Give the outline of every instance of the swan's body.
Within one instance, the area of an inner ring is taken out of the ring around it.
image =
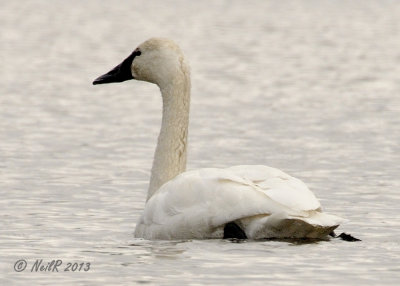
[[[209,168],[185,172],[190,98],[190,75],[188,66],[180,49],[174,42],[164,39],[150,39],[142,44],[124,61],[108,73],[95,80],[93,84],[124,81],[132,78],[157,84],[160,88],[163,100],[163,115],[162,124],[154,159],[146,205],[143,213],[136,227],[135,236],[150,239],[224,238],[224,229],[226,225],[233,222],[243,231],[248,238],[324,238],[344,220],[336,216],[322,213],[320,204],[312,192],[301,181],[290,176],[279,170],[265,166],[237,166],[225,169]]]
[[[277,169],[264,166],[246,166],[242,165],[224,169],[210,168],[184,172],[166,183],[148,200],[143,214],[136,227],[135,236],[150,239],[218,238],[222,238],[224,234],[224,226],[228,223],[234,221],[245,233],[248,238],[321,238],[329,234],[341,222],[340,218],[320,212],[320,204],[311,191],[299,180],[292,177]]]

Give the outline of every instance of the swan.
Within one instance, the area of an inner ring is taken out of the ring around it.
[[[179,46],[172,40],[161,38],[151,38],[138,46],[123,62],[105,74],[94,80],[93,85],[124,81],[134,79],[154,83],[160,88],[163,104],[161,128],[154,157],[145,208],[135,228],[135,237],[153,240],[226,238],[252,239],[275,238],[279,239],[292,238],[307,238],[324,239],[345,220],[337,216],[323,212],[319,201],[303,182],[275,168],[259,165],[242,165],[225,168],[208,168],[186,171],[187,144],[191,83],[189,66]]]

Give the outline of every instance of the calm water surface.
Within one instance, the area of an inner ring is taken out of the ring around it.
[[[399,285],[400,279],[400,178],[400,20],[400,2],[396,1],[116,1],[0,1],[0,59],[0,285],[135,285],[203,285],[259,284],[274,285]],[[188,168],[223,167],[238,164],[264,164],[277,167],[305,181],[321,201],[325,210],[350,220],[339,228],[363,239],[359,244],[336,240],[308,243],[267,241],[236,243],[222,240],[150,241],[133,238],[135,224],[143,208],[160,119],[161,100],[156,85],[133,81],[115,85],[91,86],[92,80],[120,62],[140,43],[153,35],[174,38],[183,48],[192,65],[192,101]],[[91,263],[89,272],[30,273],[31,267],[38,258],[47,263],[54,259],[63,259],[62,271],[68,262]],[[14,272],[14,262],[23,258],[29,263],[25,272]]]

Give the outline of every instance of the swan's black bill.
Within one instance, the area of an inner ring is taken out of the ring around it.
[[[122,62],[122,63],[115,67],[107,73],[97,78],[93,81],[93,85],[101,84],[118,82],[122,82],[127,80],[134,79],[131,72],[131,66],[133,61],[136,56],[141,55],[136,51],[135,51]]]

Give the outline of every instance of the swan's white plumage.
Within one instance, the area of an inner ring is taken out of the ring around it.
[[[166,183],[150,198],[136,228],[135,236],[150,239],[212,238],[221,238],[223,234],[223,228],[226,223],[233,221],[237,222],[243,229],[249,238],[280,237],[304,237],[317,238],[325,236],[342,222],[341,218],[320,212],[320,204],[311,191],[299,180],[294,178],[279,170],[265,166],[236,166],[226,169],[208,168],[185,172]]]
[[[163,101],[163,111],[162,122],[153,164],[146,205],[143,213],[136,227],[135,236],[150,239],[223,238],[225,224],[235,222],[249,238],[323,238],[339,225],[343,220],[336,216],[322,213],[320,204],[312,192],[300,181],[277,169],[264,166],[236,166],[225,169],[209,168],[185,172],[190,98],[190,74],[189,67],[179,47],[172,40],[153,38],[143,43],[123,62],[108,73],[95,80],[94,84],[118,82],[133,78],[157,84],[160,88]]]

